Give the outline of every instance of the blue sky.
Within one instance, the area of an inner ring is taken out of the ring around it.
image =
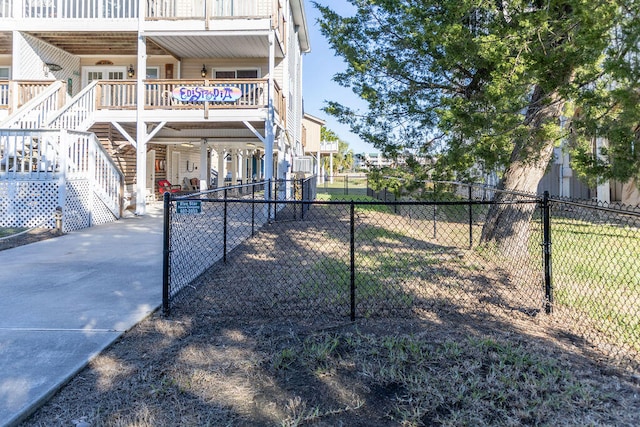
[[[354,153],[370,153],[378,151],[372,146],[364,142],[357,136],[351,133],[348,126],[340,124],[336,119],[322,111],[326,101],[336,101],[348,106],[358,108],[366,105],[349,88],[345,88],[332,81],[334,74],[345,70],[345,65],[341,58],[336,57],[323,36],[316,21],[320,17],[320,13],[313,5],[310,0],[305,0],[305,9],[309,31],[309,36],[311,47],[311,52],[305,55],[303,61],[303,93],[306,113],[313,115],[326,121],[326,127],[332,130],[343,140],[347,142]],[[327,5],[343,16],[351,14],[352,6],[345,0],[317,0],[318,4]]]

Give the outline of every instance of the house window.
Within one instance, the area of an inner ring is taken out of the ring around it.
[[[259,70],[257,69],[241,69],[237,70],[215,70],[215,79],[243,79],[258,78]]]
[[[146,70],[146,79],[159,79],[159,67],[147,67]]]
[[[9,80],[10,78],[10,68],[8,67],[0,67],[0,80]]]

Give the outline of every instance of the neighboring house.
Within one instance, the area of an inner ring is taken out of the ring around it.
[[[302,54],[310,50],[303,0],[0,0],[0,226],[33,226],[37,223],[53,224],[51,217],[57,206],[62,208],[67,231],[118,218],[127,204],[143,215],[147,201],[159,199],[158,180],[167,180],[176,185],[198,178],[201,189],[223,185],[225,176],[232,182],[288,177],[293,160],[302,155]]]
[[[570,164],[570,154],[561,147],[554,149],[554,157],[545,175],[540,182],[538,188],[538,194],[548,190],[551,196],[583,200],[591,200],[606,204],[620,204],[628,206],[640,206],[640,192],[637,185],[633,180],[623,183],[613,180],[607,180],[592,188],[580,180],[573,171]],[[594,151],[598,152],[603,141],[597,141],[594,145]]]
[[[307,156],[312,159],[311,173],[318,177],[318,183],[323,183],[325,178],[326,172],[321,170],[322,164],[322,157],[328,157],[331,171],[333,168],[333,154],[338,154],[338,141],[332,142],[322,141],[321,130],[326,122],[319,118],[306,113],[303,118],[303,132],[304,136],[303,141],[304,151]]]

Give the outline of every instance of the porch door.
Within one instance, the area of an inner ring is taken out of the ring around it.
[[[126,66],[88,66],[83,68],[83,87],[95,80],[124,80],[126,76]]]
[[[124,80],[126,75],[126,67],[122,66],[91,66],[83,68],[83,88],[93,81],[96,80]],[[110,88],[106,86],[101,93],[102,97],[99,104],[108,106],[115,105],[122,105],[126,102],[125,95],[123,92],[124,88],[112,85]]]
[[[181,157],[179,152],[173,151],[171,157],[170,174],[168,179],[172,185],[181,185],[180,178],[180,170],[179,166]]]
[[[147,152],[146,163],[146,181],[147,195],[153,195],[155,191],[156,184],[155,183],[155,170],[156,150],[151,150]]]

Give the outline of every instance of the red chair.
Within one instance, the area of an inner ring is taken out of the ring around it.
[[[164,179],[162,180],[158,180],[158,190],[161,195],[165,193],[165,192],[176,193],[181,191],[181,186],[179,185],[172,185],[168,180]]]

